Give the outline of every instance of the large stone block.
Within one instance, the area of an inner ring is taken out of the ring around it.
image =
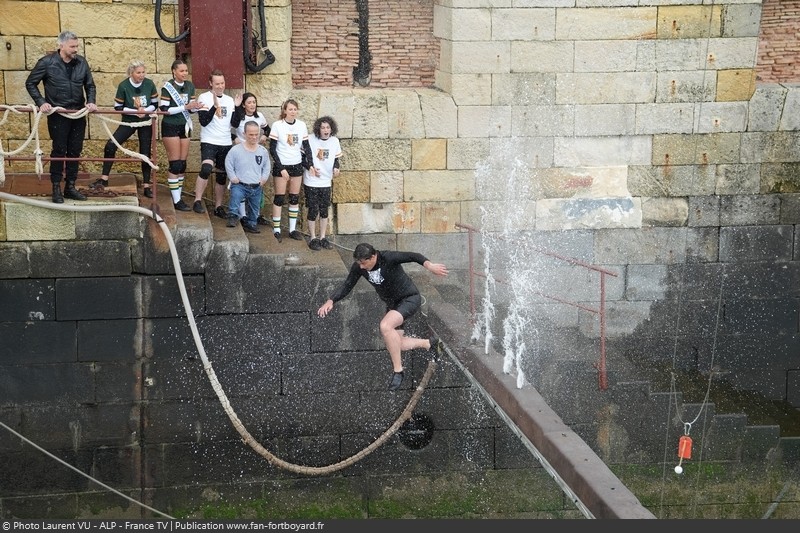
[[[717,76],[709,76],[706,72],[684,71],[657,72],[655,103],[700,102],[714,101],[716,93]]]
[[[357,91],[355,94],[353,116],[353,127],[352,134],[354,139],[385,139],[389,137],[389,124],[388,113],[385,94],[382,91],[378,93]]]
[[[55,36],[59,33],[61,27],[59,19],[59,3],[55,2],[1,0],[0,5],[0,11],[3,15],[0,19],[0,35],[15,36],[13,35],[26,36],[46,35]]]
[[[129,245],[125,242],[108,240],[104,241],[49,241],[32,243],[30,250],[31,276],[36,277],[80,278],[90,274],[100,276],[128,276],[131,272],[131,257]]]
[[[454,225],[461,221],[461,202],[425,202],[421,204],[421,233],[439,233],[456,232],[461,231]]]
[[[142,340],[141,321],[133,319],[126,319],[122,320],[91,320],[78,322],[78,343],[79,349],[78,360],[82,362],[102,362],[117,361],[133,363],[141,353]],[[128,389],[119,389],[118,393],[122,395],[122,391]]]
[[[61,240],[71,240],[76,238],[75,213],[63,210],[45,209],[35,206],[11,202],[5,202],[7,241],[38,241]]]
[[[385,176],[393,176],[396,172],[390,171],[376,171],[375,173],[366,171],[350,171],[344,170],[336,180],[333,185],[332,197],[334,204],[346,203],[365,202],[371,201],[372,189],[372,184],[376,178],[371,177],[375,174],[379,180]]]
[[[576,198],[567,200],[555,199],[544,199],[536,202],[536,230],[576,229],[591,228],[597,229],[604,228],[640,228],[642,224],[642,215],[641,198]]]
[[[342,152],[348,154],[347,164],[349,168],[363,170],[407,170],[411,168],[411,141],[407,139],[361,139],[355,138],[351,140],[342,140]]]
[[[426,201],[452,201],[471,200],[475,198],[475,191],[474,174],[469,171],[443,171],[408,171],[404,173],[404,200],[413,202]]]
[[[754,69],[733,69],[731,70],[722,70],[717,73],[717,93],[716,100],[719,102],[742,101],[749,101],[756,89],[756,73]]]
[[[430,139],[443,138],[450,138],[457,136],[457,122],[458,108],[451,96],[434,90],[418,90],[419,98],[425,130],[423,136]]]
[[[142,317],[141,287],[140,278],[124,277],[105,278],[57,279],[56,284],[56,312],[59,320],[94,320],[136,318]]]
[[[447,143],[446,139],[418,139],[412,141],[412,170],[423,170],[446,169],[446,153]]]
[[[719,260],[730,262],[766,261],[790,261],[792,257],[793,235],[793,230],[791,226],[748,226],[743,227],[723,227],[719,229],[720,237]]]
[[[21,36],[12,36],[5,33],[4,42],[4,46],[0,48],[0,71],[11,70],[25,70],[25,57],[24,38]],[[0,101],[4,101],[1,97]],[[0,4],[1,9],[3,4]]]
[[[123,4],[67,3],[61,3],[59,11],[61,26],[72,30],[80,37],[88,40],[92,38],[120,38],[157,39],[159,36],[153,23],[154,7],[149,5]],[[167,29],[168,35],[170,29],[175,27],[175,14],[176,6],[167,5],[162,8],[160,22],[162,28]]]
[[[722,6],[717,5],[711,6],[699,6],[690,5],[686,6],[661,6],[658,10],[658,16],[657,39],[684,39],[720,37],[722,29],[722,17],[723,11]]]
[[[55,320],[55,288],[51,280],[37,280],[6,280],[0,281],[0,300],[4,305],[0,306],[0,322],[16,322],[50,320]]]
[[[402,139],[425,138],[425,127],[423,119],[419,96],[416,92],[402,91],[387,91],[386,96],[386,101],[388,125],[388,134],[390,139]]]
[[[399,171],[375,171],[369,173],[370,177],[370,183],[369,188],[370,194],[369,201],[375,203],[390,203],[403,201],[403,173]],[[343,202],[356,202],[357,196],[352,195],[348,198],[341,197]],[[363,186],[359,189],[363,192]]]
[[[26,278],[30,277],[30,271],[29,248],[27,243],[10,243],[0,241],[0,254],[4,258],[0,263],[0,278],[5,279],[11,279]],[[0,206],[1,211],[3,206]]]
[[[752,97],[749,102],[748,111],[749,111],[747,131],[776,131],[779,127],[783,111],[784,101],[789,90],[781,84],[767,84],[761,83],[756,86]]]
[[[555,36],[557,40],[636,39],[651,39],[657,36],[657,21],[658,7],[636,7],[616,8],[609,8],[568,8],[559,10],[557,19]]]
[[[419,208],[419,203],[360,204],[337,204],[337,229],[339,234],[397,233],[418,232],[420,227]]]

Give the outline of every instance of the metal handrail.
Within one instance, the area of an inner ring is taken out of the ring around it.
[[[598,370],[598,382],[600,390],[606,390],[608,386],[606,363],[606,349],[605,345],[606,335],[606,276],[612,276],[617,277],[617,273],[601,267],[587,263],[578,259],[555,253],[536,246],[529,246],[529,248],[538,253],[592,271],[598,272],[600,279],[600,293],[599,308],[595,309],[581,304],[536,291],[536,294],[558,302],[573,306],[599,316],[600,326],[600,352],[599,359],[594,365]],[[473,326],[476,319],[475,292],[474,277],[488,277],[485,272],[475,271],[473,233],[483,233],[477,228],[471,225],[462,223],[455,223],[455,227],[467,230],[468,234],[470,313]],[[499,240],[506,240],[505,237],[486,234]],[[495,278],[497,282],[506,283],[501,279]]]

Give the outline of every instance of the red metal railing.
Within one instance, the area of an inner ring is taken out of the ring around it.
[[[599,328],[600,351],[599,360],[594,364],[598,371],[599,390],[606,390],[608,386],[606,367],[606,351],[605,347],[606,333],[606,276],[618,277],[615,272],[585,262],[578,259],[565,256],[548,251],[538,247],[526,244],[527,248],[535,252],[591,271],[598,272],[600,289],[599,307],[595,309],[582,304],[536,291],[536,293],[546,298],[581,309],[590,313],[598,315],[600,323]],[[481,231],[470,224],[456,223],[455,227],[467,230],[468,234],[469,276],[469,293],[471,318],[473,325],[476,318],[475,289],[474,281],[475,277],[487,277],[486,273],[476,271],[474,263],[474,242],[473,235]],[[485,234],[500,240],[507,240],[501,236]],[[499,282],[504,283],[502,279],[494,278]]]

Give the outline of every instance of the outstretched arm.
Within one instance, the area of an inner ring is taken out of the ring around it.
[[[328,299],[319,309],[318,312],[318,316],[323,317],[324,317],[332,310],[334,303],[332,299]]]
[[[428,260],[423,263],[423,267],[432,273],[439,276],[448,276],[448,269],[444,264],[434,263]]]

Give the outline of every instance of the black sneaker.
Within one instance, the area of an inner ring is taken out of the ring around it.
[[[326,249],[330,250],[334,248],[333,242],[332,244],[327,238],[324,238],[320,240],[320,242],[321,246]]]
[[[215,208],[214,213],[216,216],[224,219],[227,218],[227,215],[224,208],[225,207],[219,206]]]
[[[388,389],[388,390],[393,391],[398,389],[402,383],[404,376],[404,370],[399,372],[393,372]]]
[[[276,232],[273,232],[273,234],[279,244],[280,243],[282,242],[282,235],[280,231]]]
[[[245,232],[256,234],[260,234],[262,232],[255,225],[253,226],[244,225],[243,228]]]
[[[444,346],[440,338],[434,335],[429,339],[430,347],[430,351],[433,355],[435,361],[444,354]]]
[[[147,187],[143,189],[143,193],[145,197],[149,198],[153,198],[154,197],[153,192],[151,187]]]
[[[196,213],[203,213],[206,211],[205,210],[202,204],[202,201],[199,200],[194,202],[193,207],[193,211]]]
[[[262,215],[259,215],[257,219],[257,223],[258,225],[271,226],[272,222]]]
[[[319,239],[314,238],[309,241],[308,246],[311,250],[317,251],[321,250],[322,247],[321,242]]]
[[[304,240],[303,235],[297,230],[293,230],[295,231],[290,232],[290,237],[295,240],[301,241]]]
[[[108,180],[103,180],[99,178],[89,185],[89,188],[93,190],[103,190],[104,188],[109,186],[109,184]]]
[[[227,219],[227,223],[226,226],[230,228],[236,227],[237,223],[237,219],[234,217],[230,217]]]
[[[174,202],[174,207],[176,210],[183,211],[191,211],[191,209],[182,199],[175,203]]]

